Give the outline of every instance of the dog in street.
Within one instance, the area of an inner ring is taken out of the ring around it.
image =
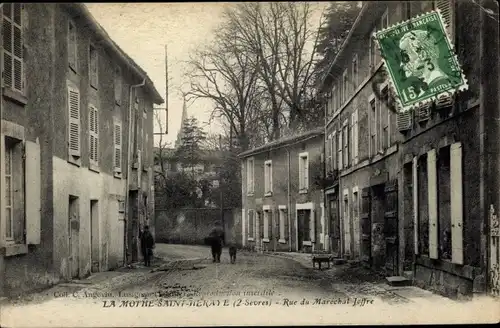
[[[234,264],[236,260],[236,257],[237,249],[235,245],[231,245],[229,246],[229,250],[230,260],[231,264]]]

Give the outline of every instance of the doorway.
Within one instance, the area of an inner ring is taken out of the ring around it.
[[[91,247],[91,271],[92,273],[100,271],[100,254],[99,229],[100,225],[99,221],[98,200],[91,200],[90,205],[90,221],[91,227],[90,231]]]
[[[298,243],[299,251],[304,250],[305,246],[309,246],[307,242],[311,243],[310,219],[311,221],[311,210],[307,209],[301,209],[297,211],[298,236]]]
[[[70,279],[74,279],[79,277],[79,231],[80,227],[79,208],[79,198],[75,196],[69,195],[68,220],[68,244],[69,248],[68,252],[69,256],[68,262],[69,270],[69,275]]]
[[[334,256],[340,256],[340,246],[341,242],[340,229],[340,223],[338,209],[338,201],[336,195],[329,196],[328,202],[329,204],[329,220],[330,224],[331,246],[332,252]]]

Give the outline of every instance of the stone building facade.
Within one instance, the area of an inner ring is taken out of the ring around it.
[[[320,128],[297,136],[283,138],[254,149],[246,151],[239,155],[242,161],[242,246],[259,251],[287,251],[310,252],[325,249],[324,239],[326,227],[323,206],[323,194],[320,181],[323,173],[322,160],[324,129]]]
[[[163,100],[144,71],[113,42],[83,4],[39,4],[3,3],[2,90],[0,99],[2,107],[0,149],[2,188],[0,226],[0,278],[3,294],[11,295],[49,285],[59,281],[84,277],[94,272],[116,268],[138,256],[136,244],[138,229],[153,212],[152,180],[153,140],[153,103],[161,104]]]
[[[449,296],[468,295],[487,286],[498,286],[498,274],[499,252],[492,248],[496,230],[491,229],[498,220],[496,215],[499,201],[498,164],[498,145],[492,140],[498,140],[498,37],[498,26],[475,2],[446,0],[441,1],[383,2],[366,2],[319,90],[327,95],[327,127],[325,146],[329,187],[325,187],[326,212],[332,251],[340,256],[357,259],[388,276],[412,275],[414,284]],[[393,97],[387,85],[388,77],[380,58],[380,53],[371,36],[374,32],[436,8],[440,9],[469,85],[468,91],[403,114],[394,110]],[[498,7],[491,1],[483,1],[483,7],[498,12]]]

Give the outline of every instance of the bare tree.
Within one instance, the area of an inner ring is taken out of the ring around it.
[[[312,25],[313,11],[309,3],[244,3],[229,9],[225,13],[226,24],[231,27],[231,32],[235,41],[242,45],[245,51],[254,55],[257,59],[256,66],[259,78],[258,83],[265,95],[270,107],[270,117],[272,125],[272,132],[271,139],[278,139],[281,135],[281,129],[282,115],[286,115],[291,128],[297,127],[299,122],[308,118],[306,114],[308,101],[312,94],[316,65],[315,50],[318,44],[319,37],[318,28]]]

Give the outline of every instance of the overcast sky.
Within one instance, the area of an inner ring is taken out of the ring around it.
[[[185,68],[182,61],[187,60],[190,53],[197,47],[201,47],[212,39],[212,30],[217,27],[223,8],[228,4],[212,3],[86,3],[92,14],[119,46],[145,70],[152,80],[160,93],[165,99],[165,45],[168,45],[169,77],[171,81],[169,93],[169,133],[166,140],[174,143],[180,125],[182,109],[182,97],[176,89],[186,80],[183,75]],[[188,115],[194,115],[202,122],[207,122],[209,117],[210,102],[198,101],[188,107]],[[206,131],[219,132],[220,127],[215,124],[205,126]]]
[[[190,53],[198,47],[202,47],[213,39],[213,31],[221,21],[221,15],[224,8],[232,4],[215,2],[199,3],[86,3],[92,14],[119,46],[145,70],[152,80],[160,94],[165,98],[165,45],[168,45],[169,77],[171,81],[169,92],[169,132],[166,138],[173,145],[180,126],[183,102],[182,97],[177,89],[184,83],[188,81],[183,75],[187,67],[181,62],[188,59]],[[188,115],[196,116],[207,132],[219,133],[221,129],[219,124],[213,123],[208,125],[209,114],[212,106],[211,102],[198,100],[188,107]],[[319,19],[321,11],[329,2],[318,3],[315,18]]]

